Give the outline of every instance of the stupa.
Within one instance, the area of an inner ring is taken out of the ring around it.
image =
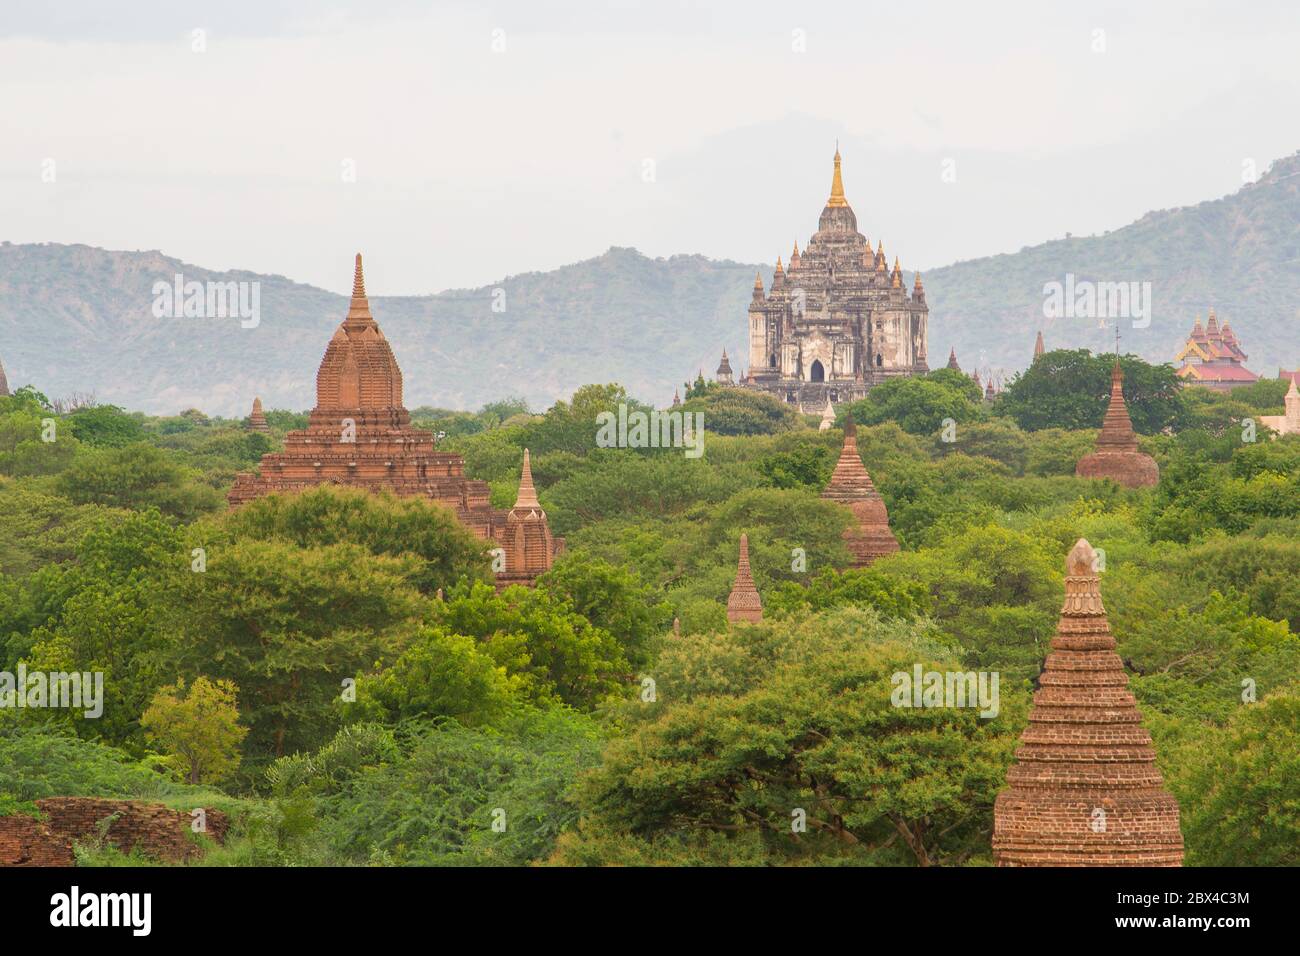
[[[1159,480],[1159,468],[1154,459],[1138,450],[1137,440],[1123,395],[1122,387],[1123,379],[1117,356],[1112,372],[1111,394],[1109,404],[1097,442],[1096,451],[1081,458],[1076,467],[1076,476],[1087,478],[1109,478],[1129,488],[1156,486]]]
[[[746,622],[758,622],[762,620],[762,604],[751,574],[747,535],[742,534],[740,538],[737,573],[727,603],[727,618],[729,623]]]
[[[821,497],[847,506],[854,514],[856,525],[845,530],[843,537],[853,556],[851,567],[861,568],[869,566],[879,557],[899,551],[898,543],[889,527],[887,508],[871,479],[858,454],[856,443],[856,427],[851,416],[845,419],[843,447],[830,481]]]
[[[1038,330],[1033,353],[1033,358],[1036,359],[1045,353],[1045,346],[1042,331]]]
[[[950,355],[946,367],[952,370],[960,371],[960,367],[955,352],[955,347],[950,347]]]
[[[1300,434],[1300,392],[1297,388],[1296,378],[1292,377],[1284,400],[1285,413],[1281,416],[1260,416],[1260,423],[1280,435]]]
[[[834,426],[836,415],[832,404],[828,398],[822,414],[822,417],[819,423],[819,431],[825,431],[829,430]]]
[[[2,361],[0,364],[0,397],[9,396],[10,392],[6,376],[4,370]]]
[[[251,412],[245,427],[248,430],[266,433],[270,431],[270,427],[265,417],[260,397],[255,397],[253,403]]]
[[[1095,551],[1081,538],[1067,556],[1064,605],[1015,760],[1007,775],[1008,787],[995,798],[993,841],[994,864],[1001,866],[1182,866],[1183,853],[1178,806],[1157,768],[1150,734],[1143,728],[1101,599]]]
[[[496,537],[504,552],[504,570],[497,573],[496,582],[498,591],[512,584],[532,585],[538,575],[551,569],[555,556],[563,551],[564,539],[552,537],[545,512],[540,505],[532,478],[529,450],[525,448],[517,501],[507,514],[504,528]]]

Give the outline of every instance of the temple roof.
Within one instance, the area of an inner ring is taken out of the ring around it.
[[[950,347],[950,354],[947,365],[947,368],[960,371],[960,367],[955,354],[955,347]]]
[[[317,404],[313,416],[340,417],[346,412],[404,413],[402,393],[402,375],[390,346],[372,315],[365,289],[361,254],[357,253],[355,263],[353,292],[346,318],[337,328],[329,343],[317,374]]]
[[[858,453],[856,442],[856,426],[850,414],[845,420],[843,446],[829,483],[822,495],[823,498],[844,502],[860,501],[870,499],[879,499],[879,494]]]

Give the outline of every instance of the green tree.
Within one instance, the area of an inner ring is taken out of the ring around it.
[[[1086,350],[1053,350],[1036,359],[1031,367],[1014,377],[996,402],[997,412],[1013,418],[1023,430],[1036,430],[1046,428],[1083,429],[1100,427],[1109,401],[1114,355],[1092,355]],[[1182,385],[1170,364],[1150,365],[1138,357],[1126,354],[1119,359],[1124,379],[1123,392],[1135,430],[1143,434],[1151,434],[1181,424],[1185,411]]]
[[[221,780],[229,776],[238,766],[240,745],[248,731],[238,724],[237,689],[233,682],[221,680],[214,683],[199,675],[186,691],[184,680],[179,680],[174,687],[160,689],[142,716],[141,723],[148,738],[168,751],[168,764],[184,774],[187,782],[194,785]]]

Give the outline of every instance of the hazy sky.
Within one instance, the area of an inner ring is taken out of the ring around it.
[[[155,249],[213,269],[246,268],[347,291],[353,251],[366,252],[368,285],[375,294],[424,293],[550,268],[624,244],[656,256],[693,252],[745,261],[770,261],[810,234],[827,193],[836,138],[843,154],[846,190],[864,232],[913,269],[1012,250],[1050,238],[1115,229],[1153,208],[1190,204],[1236,190],[1249,171],[1300,148],[1300,4],[1286,3],[1009,3],[577,2],[425,3],[151,0],[110,5],[90,0],[0,0],[0,239],[86,243],[116,249]]]

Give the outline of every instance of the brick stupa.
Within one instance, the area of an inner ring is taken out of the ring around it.
[[[556,556],[563,551],[564,539],[552,537],[545,512],[540,505],[532,478],[529,451],[525,448],[517,500],[506,516],[504,529],[496,535],[504,553],[504,570],[497,573],[496,580],[498,591],[512,584],[532,585],[537,576],[549,570]]]
[[[1081,538],[1067,556],[1064,605],[1015,760],[1007,775],[1008,787],[996,797],[993,836],[994,864],[1001,866],[1181,866],[1184,855],[1177,800],[1164,788],[1149,734],[1144,728],[1102,604],[1095,551]]]
[[[747,535],[742,534],[740,538],[737,573],[727,603],[727,618],[729,623],[748,622],[760,622],[762,618],[762,603],[753,580],[750,567]]]
[[[270,427],[265,417],[260,397],[255,397],[253,403],[251,412],[245,427],[247,430],[265,433],[270,432]]]
[[[856,525],[845,530],[843,538],[853,556],[851,566],[857,568],[867,567],[880,557],[899,551],[899,545],[889,526],[887,508],[871,479],[858,454],[856,443],[856,427],[850,415],[845,421],[843,447],[829,484],[820,497],[841,503],[852,510]]]
[[[1130,488],[1155,486],[1159,480],[1159,468],[1154,459],[1138,450],[1138,444],[1122,391],[1122,372],[1117,358],[1112,371],[1112,380],[1109,404],[1097,442],[1097,450],[1081,458],[1076,467],[1076,476],[1086,478],[1110,478],[1119,484]]]
[[[491,508],[487,482],[466,479],[461,455],[436,451],[433,433],[411,426],[409,412],[403,405],[402,376],[392,349],[372,315],[365,290],[361,254],[356,257],[353,293],[347,315],[331,338],[317,373],[317,401],[307,428],[286,434],[283,451],[263,456],[258,474],[239,474],[227,498],[232,508],[272,492],[294,492],[329,483],[431,499],[452,509],[458,519],[478,537],[503,542],[510,569],[509,513]]]
[[[10,392],[2,361],[0,363],[0,397],[10,396]]]

